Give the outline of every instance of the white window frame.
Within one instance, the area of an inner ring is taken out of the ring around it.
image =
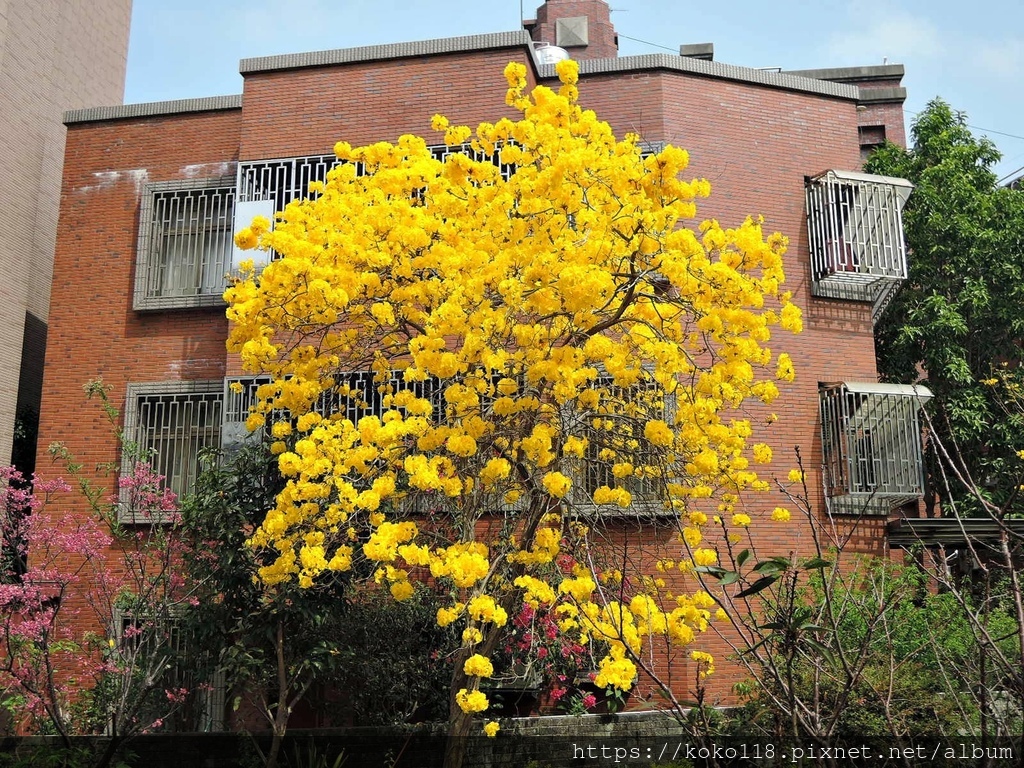
[[[235,210],[235,176],[217,178],[168,181],[147,184],[142,199],[136,257],[135,285],[133,307],[139,311],[220,306],[227,275],[231,267]],[[171,250],[178,254],[178,258],[171,259]]]

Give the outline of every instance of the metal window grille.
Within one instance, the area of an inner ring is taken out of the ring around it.
[[[830,170],[808,180],[806,187],[807,220],[812,269],[812,292],[817,296],[863,301],[878,302],[907,276],[907,258],[904,240],[901,210],[912,188],[906,180],[860,173]]]
[[[291,201],[305,198],[314,199],[317,195],[308,189],[312,182],[325,182],[329,171],[342,162],[333,154],[292,158],[239,162],[237,174],[237,203],[231,235],[246,227],[256,215],[264,216],[273,222],[275,213],[282,212]],[[508,179],[515,171],[515,166],[500,162],[500,148],[490,155],[475,151],[469,143],[450,147],[443,145],[429,148],[433,157],[443,162],[451,154],[466,154],[478,161],[489,161],[499,168],[503,178]],[[232,247],[229,260],[230,268],[237,269],[239,264],[246,259],[259,259],[259,255]],[[360,177],[366,173],[365,164],[356,163],[356,172]]]
[[[275,212],[282,211],[293,200],[310,197],[309,185],[314,182],[325,182],[329,171],[339,164],[338,158],[332,154],[296,158],[246,162],[240,163],[238,170],[238,198],[240,202],[272,201]],[[360,163],[357,172],[361,174],[363,169]]]
[[[154,472],[162,476],[164,485],[180,496],[190,493],[200,470],[199,455],[205,448],[219,448],[222,419],[222,382],[185,382],[158,384],[130,384],[125,415],[125,434],[127,439],[135,444],[139,458],[148,461]],[[132,508],[130,493],[122,491],[121,518],[123,522],[152,522],[136,518],[142,512]],[[131,455],[125,454],[123,472],[130,472]]]
[[[240,162],[238,172],[238,198],[240,202],[273,201],[275,212],[283,211],[289,202],[298,199],[316,197],[308,191],[311,182],[325,182],[328,172],[341,162],[333,155],[320,155],[296,158]],[[442,162],[454,153],[466,155],[479,162],[490,162],[499,168],[503,178],[509,179],[515,170],[515,166],[500,162],[500,148],[490,155],[474,150],[470,144],[450,146],[443,145],[430,147],[431,156]],[[365,175],[366,169],[362,163],[357,163],[357,175]]]
[[[580,414],[582,432],[589,442],[577,475],[576,504],[583,508],[605,509],[594,505],[592,498],[595,491],[602,486],[625,488],[633,498],[632,510],[653,513],[664,512],[661,504],[666,476],[643,473],[620,478],[615,476],[613,466],[617,463],[631,463],[639,472],[641,467],[666,468],[666,458],[663,450],[651,444],[644,435],[645,425],[652,420],[662,420],[671,423],[675,402],[655,382],[648,380],[631,387],[615,386],[611,377],[601,377],[593,385],[602,391],[597,410]]]
[[[235,198],[234,178],[196,181],[168,182],[148,185],[141,209],[134,306],[137,310],[216,305],[220,302],[231,259]]]
[[[260,431],[250,433],[246,425],[246,421],[257,401],[257,390],[261,385],[270,383],[270,377],[228,377],[224,379],[223,400],[223,419],[221,427],[221,448],[228,452],[242,447],[252,437],[259,438]],[[277,418],[276,414],[271,418]]]
[[[457,154],[464,155],[477,162],[489,162],[498,168],[502,178],[507,181],[514,175],[516,168],[515,164],[502,163],[500,158],[502,146],[498,146],[493,153],[489,154],[474,149],[470,143],[450,146],[443,145],[430,147],[430,152],[435,159],[444,162],[449,156]]]
[[[114,615],[116,648],[124,663],[131,665],[142,676],[152,673],[157,676],[148,695],[153,704],[148,707],[144,705],[138,717],[152,720],[163,719],[162,731],[224,731],[227,696],[226,676],[223,670],[215,671],[209,680],[200,680],[195,673],[190,654],[194,646],[178,615],[150,616],[129,609],[117,608]],[[181,689],[190,692],[191,696],[170,718],[162,717],[168,710],[166,691],[177,691]]]
[[[919,410],[931,395],[925,387],[917,386],[849,382],[820,385],[820,401],[825,481],[833,512],[886,512],[892,507],[919,497],[923,492],[922,437]]]
[[[382,416],[385,410],[383,403],[385,392],[411,391],[417,397],[430,401],[434,407],[430,418],[434,423],[443,423],[448,417],[444,397],[445,387],[452,383],[431,378],[416,382],[405,382],[402,371],[391,371],[386,382],[379,382],[371,371],[357,371],[336,373],[334,387],[322,393],[312,408],[323,417],[337,416],[356,423],[365,416]],[[268,377],[232,377],[224,381],[224,419],[221,432],[224,447],[228,449],[240,446],[249,437],[245,422],[257,400],[257,390],[260,385],[271,382]],[[437,493],[410,492],[403,498],[402,511],[406,514],[425,514],[436,508],[441,498]],[[268,421],[291,418],[287,411],[274,411]],[[501,504],[501,509],[506,511],[520,508],[521,503],[511,505]],[[488,398],[481,395],[481,409],[486,411]]]

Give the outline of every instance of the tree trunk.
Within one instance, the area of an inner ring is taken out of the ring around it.
[[[503,629],[489,623],[486,629],[482,629],[484,637],[481,643],[475,647],[461,647],[455,655],[451,686],[449,692],[449,722],[443,768],[462,768],[468,742],[474,723],[474,714],[462,712],[456,700],[457,691],[467,686],[469,679],[464,672],[463,665],[472,653],[478,653],[490,659],[501,638]],[[532,540],[543,514],[551,508],[551,501],[544,493],[537,493],[530,504],[523,531],[523,548],[527,546]],[[498,602],[512,620],[518,593],[511,590]],[[506,576],[510,583],[524,571],[520,564],[516,564]]]
[[[456,705],[450,714],[444,759],[443,768],[461,768],[464,761],[470,733],[474,723],[474,719],[472,714],[464,712]]]
[[[265,768],[276,768],[283,739],[286,732],[289,714],[287,671],[284,656],[284,634],[283,621],[279,618],[277,626],[276,648],[278,689],[278,700],[276,709],[274,714],[271,746],[265,761]]]
[[[467,686],[469,680],[463,669],[464,663],[471,654],[471,648],[463,646],[459,648],[455,655],[449,692],[449,719],[443,768],[462,768],[469,737],[474,721],[474,714],[461,711],[455,696],[459,690]],[[498,635],[492,625],[483,645],[487,645],[491,635]]]

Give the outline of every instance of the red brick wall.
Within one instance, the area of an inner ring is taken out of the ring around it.
[[[56,251],[51,322],[39,443],[43,450],[52,440],[63,440],[87,464],[109,460],[115,444],[99,425],[99,410],[83,406],[82,384],[99,377],[113,387],[114,404],[121,406],[127,382],[218,378],[224,376],[226,320],[221,309],[139,313],[132,309],[139,210],[144,185],[148,182],[231,175],[238,156],[240,111],[226,111],[77,124],[69,126]]]
[[[106,489],[105,499],[114,491],[111,478],[95,470],[97,465],[119,460],[118,444],[97,402],[86,403],[83,385],[100,377],[110,388],[111,404],[123,410],[127,383],[218,378],[224,376],[226,322],[221,308],[142,314],[132,309],[140,199],[146,182],[222,176],[233,173],[237,154],[240,111],[229,111],[76,124],[68,129],[55,260],[51,320],[40,425],[38,473],[49,478],[64,472],[45,458],[48,444],[61,440],[81,464],[86,475]],[[70,493],[50,514],[76,511],[89,514],[84,500]],[[81,595],[72,595],[64,604],[68,614],[86,608]],[[123,567],[124,559],[112,552],[111,567]],[[90,630],[106,632],[106,627],[89,626]]]
[[[87,466],[116,459],[116,444],[95,408],[83,406],[81,384],[100,375],[114,387],[114,403],[121,407],[127,382],[217,378],[238,369],[223,350],[228,326],[220,309],[138,313],[131,308],[140,197],[143,182],[222,174],[224,162],[328,153],[338,139],[356,144],[393,139],[405,132],[429,134],[430,117],[438,111],[469,125],[509,115],[501,71],[510,58],[526,62],[526,52],[508,50],[251,74],[246,78],[243,110],[71,125],[62,196],[40,445],[63,439]],[[770,408],[753,407],[744,415],[777,451],[772,473],[784,480],[799,447],[808,470],[821,464],[817,382],[876,378],[869,307],[810,297],[803,177],[830,168],[858,168],[858,116],[854,102],[672,72],[586,76],[581,83],[582,103],[610,122],[619,134],[633,130],[651,141],[668,141],[690,150],[692,174],[712,181],[712,198],[699,204],[699,217],[716,217],[726,226],[740,223],[745,215],[763,213],[768,231],[779,230],[791,238],[786,262],[788,285],[805,314],[805,332],[798,337],[780,331],[775,343],[795,359],[797,379]],[[757,520],[755,530],[761,553],[810,555],[808,540],[797,521],[784,525]],[[748,502],[756,517],[789,502],[778,492],[752,497]],[[722,697],[738,674],[721,663],[713,692]],[[818,476],[813,472],[808,482],[816,509],[821,507]],[[701,643],[723,659],[728,649],[722,641]],[[871,549],[882,537],[857,540],[857,548]],[[550,8],[568,9],[568,3],[551,3]],[[769,412],[782,418],[768,426]]]
[[[430,129],[431,117],[440,112],[454,124],[474,125],[514,114],[505,103],[507,84],[502,73],[509,61],[528,63],[528,55],[521,48],[464,54],[403,59],[251,74],[245,78],[240,158],[248,160],[330,153],[335,143],[343,139],[355,146],[380,141],[394,141],[402,134],[426,135],[429,143],[442,143]]]
[[[796,466],[797,448],[809,473],[808,486],[814,510],[824,509],[819,472],[821,453],[818,381],[877,380],[869,305],[812,298],[803,178],[829,168],[859,169],[858,113],[854,102],[682,74],[665,72],[633,75],[584,77],[580,85],[582,103],[615,126],[616,132],[635,131],[651,141],[663,140],[689,150],[691,175],[711,180],[712,197],[698,203],[698,219],[716,218],[725,226],[740,224],[746,215],[763,214],[766,232],[781,231],[791,241],[785,260],[787,286],[805,315],[805,332],[796,336],[779,330],[771,346],[792,355],[798,376],[794,384],[780,385],[781,397],[769,407],[753,406],[744,414],[755,426],[755,439],[767,442],[775,449],[775,461],[766,475],[785,481],[789,469]],[[814,552],[807,522],[801,519],[790,499],[777,492],[749,496],[745,502],[755,521],[751,529],[760,556],[777,555],[809,558]],[[724,638],[713,629],[696,643],[719,658],[716,674],[707,682],[711,698],[729,700],[732,684],[746,677],[741,670],[725,661],[737,636],[722,623]],[[882,552],[882,521],[860,526],[851,541],[851,550]],[[794,513],[790,524],[778,524],[767,519],[775,506],[789,507]],[[684,673],[685,685],[694,686],[692,667]],[[779,420],[768,426],[768,413],[779,414]],[[667,653],[657,659],[664,668]]]
[[[588,45],[567,47],[572,59],[585,60],[603,58],[615,58],[618,54],[617,36],[610,19],[610,8],[604,0],[549,0],[537,9],[536,20],[530,29],[532,39],[536,42],[545,42],[555,45],[559,45],[556,32],[557,19],[587,16],[588,20]]]

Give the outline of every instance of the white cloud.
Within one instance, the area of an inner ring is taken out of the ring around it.
[[[830,57],[838,62],[862,64],[866,61],[880,60],[887,57],[889,61],[902,61],[913,58],[933,58],[942,54],[945,48],[944,42],[938,29],[929,21],[898,10],[882,18],[872,19],[868,25],[830,36],[827,45],[827,51]]]
[[[1024,69],[1024,40],[1014,39],[998,40],[998,41],[979,39],[974,44],[972,50],[978,66],[988,75],[1001,78],[1019,78]]]

